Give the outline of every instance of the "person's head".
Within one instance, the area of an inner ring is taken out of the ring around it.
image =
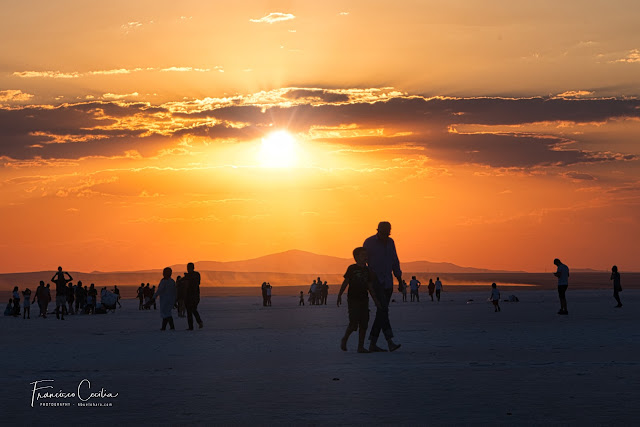
[[[378,224],[377,233],[378,237],[383,240],[385,240],[389,238],[391,231],[391,225],[388,221],[383,221]]]
[[[367,261],[367,250],[363,247],[358,247],[353,250],[353,255],[354,259],[358,265],[365,265]]]
[[[40,286],[44,286],[45,285],[44,281],[41,280],[39,284]]]
[[[439,280],[439,278],[438,276],[436,280]]]
[[[190,273],[194,271],[194,263],[191,262],[187,264],[187,271]]]
[[[613,266],[612,267],[612,272],[616,272],[618,271],[618,267],[615,265]]]
[[[492,283],[491,287],[494,288],[496,288],[497,284],[496,286],[496,283]]]
[[[556,266],[559,266],[561,263],[561,261],[557,258],[555,258],[553,262]]]
[[[71,282],[69,282],[68,285],[69,288],[72,288],[73,287],[73,283]]]
[[[62,267],[60,266],[56,269],[60,272],[62,271]]]
[[[77,284],[77,285],[81,287],[83,285],[82,281],[78,281]]]
[[[95,287],[94,283],[91,283],[90,285],[90,289],[91,287],[92,289]]]
[[[13,290],[16,291],[18,291],[18,286],[15,286]]]
[[[46,288],[50,288],[50,283],[47,283]]]
[[[300,291],[300,294],[303,295],[303,291]]]
[[[317,281],[315,278],[313,281],[313,284],[316,284],[317,282]]]
[[[416,276],[412,276],[412,280],[416,280]]]

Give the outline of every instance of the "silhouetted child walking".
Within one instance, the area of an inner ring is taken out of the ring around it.
[[[305,305],[304,300],[304,295],[303,291],[300,291],[299,307],[300,305],[304,306]]]
[[[358,344],[357,353],[370,353],[364,346],[369,318],[369,303],[368,294],[371,294],[373,300],[377,307],[381,309],[380,303],[377,300],[373,288],[372,277],[372,273],[367,266],[367,250],[361,246],[353,250],[353,255],[356,263],[349,266],[344,276],[344,280],[338,294],[337,305],[340,306],[342,302],[341,297],[347,287],[349,288],[347,296],[349,322],[344,335],[341,340],[340,348],[344,351],[347,351],[347,343],[349,336],[359,328]]]
[[[490,298],[493,304],[494,308],[494,312],[497,312],[501,311],[499,304],[500,298],[500,293],[497,287],[496,283],[492,283],[491,288],[492,286],[491,294]]]

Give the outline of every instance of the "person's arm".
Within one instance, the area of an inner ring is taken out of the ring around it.
[[[72,281],[73,279],[71,275],[67,272],[62,273],[65,274],[68,276],[68,279],[69,277],[68,281]]]
[[[378,309],[382,309],[382,307],[380,303],[377,298],[373,288],[373,281],[371,280],[369,280],[367,284],[369,293],[371,296],[374,302],[374,303]]]
[[[342,302],[341,297],[347,287],[349,283],[348,279],[346,278],[345,278],[342,284],[338,294],[337,301],[337,306],[340,306]]]

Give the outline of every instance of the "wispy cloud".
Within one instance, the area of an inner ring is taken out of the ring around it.
[[[140,96],[138,92],[132,92],[134,93],[126,94],[120,94],[106,93],[101,96],[105,99],[116,100],[128,98],[136,97]]]
[[[164,68],[159,70],[162,72],[208,72],[211,70],[209,69],[205,69],[189,67],[168,67],[170,68]]]
[[[49,71],[24,71],[20,72],[14,72],[13,75],[18,77],[25,78],[42,78],[67,79],[78,78],[82,74],[75,72],[71,72]]]
[[[272,24],[276,22],[291,20],[295,19],[295,15],[287,13],[274,12],[267,15],[261,18],[257,19],[250,19],[249,22],[260,23],[265,23]]]
[[[583,90],[580,90],[576,91],[566,91],[557,95],[556,96],[556,97],[561,98],[574,98],[585,97],[594,95],[594,92],[590,91]]]
[[[18,102],[23,101],[27,101],[33,97],[34,95],[22,92],[21,90],[2,90],[0,93],[0,102],[7,102],[14,101]]]

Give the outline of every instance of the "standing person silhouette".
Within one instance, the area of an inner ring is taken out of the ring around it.
[[[616,300],[619,303],[614,307],[618,308],[622,307],[622,304],[618,293],[622,291],[620,277],[620,273],[618,272],[618,268],[615,264],[612,268],[612,273],[610,279],[611,280],[613,281],[614,293],[613,295]]]
[[[387,351],[377,346],[377,341],[381,331],[387,340],[389,351],[395,351],[401,346],[392,342],[393,334],[389,317],[389,305],[393,291],[393,275],[398,280],[398,286],[402,286],[402,273],[394,241],[389,237],[391,232],[391,224],[385,221],[378,224],[377,233],[365,240],[363,246],[366,250],[368,255],[368,265],[373,274],[373,287],[376,299],[379,303],[369,337],[370,342],[369,351],[374,352]]]
[[[174,321],[172,315],[172,310],[175,304],[177,294],[175,281],[171,278],[172,270],[169,266],[163,269],[163,278],[159,283],[157,290],[152,297],[155,299],[159,296],[160,300],[160,312],[162,319],[161,331],[165,331],[168,323],[171,330],[175,330]]]
[[[558,258],[554,259],[554,263],[557,267],[557,271],[553,274],[558,278],[558,292],[560,303],[560,309],[557,314],[564,315],[568,314],[566,297],[565,295],[568,287],[569,269],[567,265],[563,264]]]
[[[200,272],[194,271],[194,263],[187,263],[187,273],[184,274],[183,279],[186,283],[185,307],[187,312],[188,330],[193,330],[193,318],[195,315],[195,319],[199,326],[199,328],[203,328],[203,323],[197,309],[200,299],[200,292],[199,288],[201,280]]]
[[[63,271],[61,266],[59,266],[57,271],[50,280],[56,284],[56,318],[64,320],[64,308],[67,303],[67,299],[66,295],[67,291],[67,283],[73,280],[72,276],[67,272]],[[65,275],[68,276],[68,279],[65,278]]]

